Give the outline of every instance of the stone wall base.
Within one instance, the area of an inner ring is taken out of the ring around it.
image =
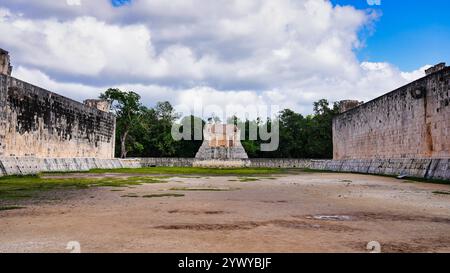
[[[11,175],[27,175],[36,174],[42,172],[79,172],[88,171],[94,169],[105,169],[128,168],[138,168],[142,166],[140,160],[132,159],[107,159],[85,158],[47,158],[25,157],[0,157],[0,176]]]
[[[286,168],[305,168],[309,169],[339,172],[346,172],[367,174],[401,176],[402,175],[409,177],[442,180],[450,180],[450,159],[391,159],[345,160],[320,160],[298,159],[251,159],[251,167]]]
[[[313,169],[343,172],[363,173],[381,175],[392,175],[397,176],[402,175],[411,177],[440,180],[450,180],[450,159],[375,159],[371,160],[340,160],[318,161],[312,161],[310,168]]]
[[[316,170],[320,170],[340,172],[347,172],[382,175],[403,175],[411,177],[441,180],[450,180],[450,159],[393,159],[353,160],[320,160],[298,159],[255,159],[235,161],[222,161],[218,160],[202,161],[195,160],[194,158],[150,158],[116,159],[74,158],[47,158],[25,157],[0,157],[0,176],[11,175],[25,175],[34,174],[42,172],[77,172],[95,169],[136,168],[145,167],[190,167],[194,166],[198,167],[221,168],[247,167],[260,168],[306,168]]]
[[[252,166],[250,160],[195,160],[193,163],[193,167],[208,168],[240,168],[248,167]]]

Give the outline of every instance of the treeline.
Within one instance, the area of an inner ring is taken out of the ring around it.
[[[172,105],[168,102],[158,102],[155,107],[151,108],[143,106],[137,93],[122,91],[118,89],[109,89],[99,97],[113,101],[112,108],[117,117],[116,142],[116,157],[194,157],[202,143],[202,140],[194,140],[195,130],[197,130],[197,134],[202,134],[202,127],[193,127],[195,123],[204,125],[206,121],[198,117],[190,116],[180,119]],[[279,134],[279,146],[277,150],[268,152],[261,150],[261,143],[268,143],[258,138],[254,140],[249,140],[249,126],[265,126],[270,129],[273,121],[269,118],[265,120],[242,121],[235,117],[229,119],[228,122],[246,128],[246,135],[241,142],[250,158],[332,158],[333,151],[332,142],[332,117],[338,113],[338,108],[336,104],[331,106],[327,100],[323,99],[314,103],[314,114],[305,116],[288,109],[281,111],[278,116]],[[172,136],[172,127],[177,121],[181,131],[185,125],[191,125],[191,140],[175,141]]]

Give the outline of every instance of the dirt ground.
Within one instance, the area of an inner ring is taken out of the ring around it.
[[[56,192],[52,192],[54,200],[29,203],[24,209],[0,211],[0,252],[70,252],[66,248],[69,241],[80,242],[81,252],[368,252],[367,244],[372,241],[380,242],[382,252],[450,252],[450,195],[441,193],[450,192],[450,186],[403,181],[390,178],[364,175],[321,173],[299,173],[261,178],[257,180],[232,177],[168,177],[168,183],[149,184],[123,188],[97,188]]]

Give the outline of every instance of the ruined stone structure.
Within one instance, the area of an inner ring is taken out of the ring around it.
[[[2,49],[0,83],[0,157],[23,157],[50,158],[73,158],[77,157],[105,159],[114,158],[115,132],[115,116],[108,112],[109,103],[100,101],[87,101],[87,105],[75,101],[14,78],[10,76],[9,58]],[[3,65],[3,60],[7,60],[7,64]]]
[[[341,109],[342,114],[333,119],[333,140],[334,160],[313,164],[310,168],[335,171],[391,175],[403,175],[431,179],[450,180],[450,68],[443,63],[426,70],[426,76],[420,79],[369,102],[352,108]]]
[[[248,159],[248,157],[240,141],[240,131],[237,126],[228,124],[210,123],[205,125],[203,134],[204,138],[202,145],[196,155],[194,166],[201,167],[242,167],[246,166],[243,160]]]
[[[343,113],[359,106],[365,103],[355,100],[343,100],[338,103],[339,113]]]
[[[367,103],[347,111],[336,117],[333,121],[334,160],[375,159],[450,159],[450,67],[445,67],[444,63],[427,70],[428,75],[418,80]]]
[[[430,75],[431,74],[439,71],[443,69],[445,69],[446,65],[446,63],[440,63],[426,70],[425,71],[426,75]]]
[[[109,112],[112,104],[111,101],[102,99],[88,99],[83,102],[86,106],[97,109],[104,112]]]
[[[10,59],[9,54],[8,52],[0,48],[0,74],[2,74],[10,76],[12,71],[12,67],[10,63]]]
[[[212,123],[213,124],[206,124],[204,128],[204,140],[195,158],[201,160],[232,160],[249,159],[240,141],[240,131],[237,126],[233,125]]]

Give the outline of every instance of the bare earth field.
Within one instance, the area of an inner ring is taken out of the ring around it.
[[[48,199],[24,201],[24,209],[0,211],[0,252],[70,252],[66,248],[68,241],[79,241],[82,252],[369,252],[366,248],[368,241],[379,241],[382,252],[450,252],[450,194],[450,186],[403,181],[391,178],[354,174],[306,173],[286,174],[247,178],[231,176],[187,176],[166,178],[167,183],[157,183],[123,187],[108,187],[53,191],[46,193],[53,198]],[[70,174],[64,176],[87,176],[95,174]]]

